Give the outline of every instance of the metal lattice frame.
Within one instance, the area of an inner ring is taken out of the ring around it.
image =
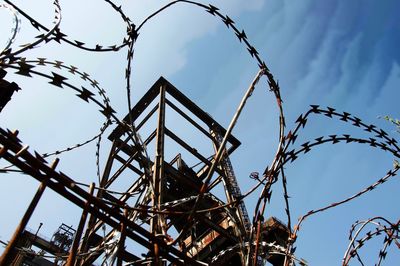
[[[14,16],[14,24],[9,41],[0,53],[1,107],[5,106],[18,88],[6,79],[7,70],[28,77],[40,76],[46,78],[56,87],[72,89],[80,99],[99,108],[105,119],[98,135],[82,143],[50,153],[42,154],[29,152],[28,147],[21,144],[17,131],[0,130],[0,156],[24,173],[28,174],[41,182],[39,188],[0,260],[0,264],[7,263],[15,244],[25,227],[45,189],[49,187],[82,209],[82,216],[68,258],[68,266],[78,261],[83,265],[90,263],[98,256],[97,252],[105,252],[107,245],[119,233],[114,254],[118,265],[129,261],[136,265],[149,263],[160,265],[165,259],[174,264],[204,265],[202,261],[196,259],[182,246],[193,225],[199,221],[206,224],[230,243],[228,247],[205,259],[209,263],[224,263],[231,254],[241,254],[242,265],[259,265],[259,258],[277,253],[284,257],[284,265],[306,262],[296,259],[294,245],[302,224],[308,217],[348,202],[374,189],[396,175],[399,168],[398,164],[383,177],[363,190],[348,198],[309,212],[300,218],[298,223],[292,227],[284,167],[315,147],[323,144],[350,143],[364,144],[389,152],[396,158],[400,158],[400,150],[395,139],[382,130],[364,123],[360,119],[345,112],[341,113],[330,107],[325,109],[315,105],[297,119],[295,128],[285,133],[285,120],[279,86],[256,50],[250,43],[245,32],[238,29],[231,18],[222,14],[216,6],[181,0],[171,2],[146,18],[139,26],[132,24],[121,8],[110,1],[105,0],[113,10],[119,13],[127,28],[127,35],[121,44],[88,46],[82,41],[69,39],[60,29],[61,9],[58,0],[54,2],[55,17],[52,29],[46,27],[9,1],[5,0],[0,8],[7,8]],[[161,79],[135,107],[131,107],[130,77],[135,43],[143,26],[155,16],[177,3],[186,3],[205,10],[211,15],[217,17],[233,32],[255,60],[260,69],[243,98],[229,127],[225,130],[185,98],[180,98],[195,110],[191,111],[206,123],[208,129],[195,126],[213,141],[216,149],[214,155],[209,159],[199,154],[166,127],[164,123],[166,104],[186,118],[184,113],[165,98],[166,92],[181,97],[171,84]],[[276,99],[279,112],[279,139],[274,159],[261,176],[253,175],[260,183],[243,195],[235,181],[233,170],[228,156],[240,143],[230,134],[245,104],[262,75],[266,77],[269,88]],[[109,52],[127,49],[126,88],[129,114],[124,120],[119,120],[103,88],[86,73],[73,66],[69,66],[60,61],[49,61],[43,58],[29,59],[23,57],[25,51],[47,42],[65,43],[87,51],[98,52]],[[197,193],[171,201],[165,201],[163,197],[164,186],[163,181],[168,173],[185,166],[179,156],[169,164],[163,159],[165,135],[169,137],[202,161],[204,165],[202,172],[197,174],[200,180]],[[88,192],[83,189],[71,178],[56,170],[58,159],[49,164],[45,158],[70,151],[97,140],[98,185],[91,184]],[[365,242],[380,234],[386,234],[383,247],[379,253],[378,266],[385,257],[388,246],[393,243],[399,244],[399,221],[391,222],[382,217],[375,217],[365,221],[355,223],[351,229],[349,246],[345,253],[342,264],[347,265],[354,256],[362,263],[362,258],[357,252]],[[267,236],[263,216],[271,196],[273,186],[281,178],[283,183],[289,232],[283,245],[264,241]],[[371,133],[371,138],[358,138],[346,134],[323,136],[295,147],[297,138],[313,115],[323,115],[332,119],[338,119]],[[142,142],[138,134],[141,124],[135,125],[136,118],[145,109],[144,103],[159,95],[159,104],[151,113],[159,112],[158,127],[150,138]],[[29,21],[34,28],[41,31],[37,39],[18,48],[12,47],[20,26],[19,15]],[[113,144],[105,170],[101,175],[99,164],[100,142],[105,131],[112,124],[118,126],[110,137]],[[136,182],[126,191],[122,191],[119,199],[108,188],[121,172],[130,170],[137,175]],[[147,248],[151,254],[146,258],[142,258],[123,249],[126,237]],[[166,220],[178,215],[185,218],[185,224],[181,226],[176,238],[168,239],[166,232],[169,226]],[[262,190],[251,220],[248,216],[243,199],[261,187]],[[224,182],[227,196],[227,202],[220,201],[208,193],[212,187]],[[93,87],[94,91],[86,87],[73,85],[62,73],[67,71],[82,78],[82,85],[87,84]],[[220,223],[212,220],[219,216],[234,222],[233,235]],[[145,145],[153,139],[156,143],[156,157],[152,161],[147,154]],[[112,229],[106,238],[99,237],[96,233],[104,222]],[[371,224],[377,227],[361,237],[361,231]],[[138,198],[136,205],[126,203],[133,195]],[[46,69],[51,66],[58,68],[57,72],[46,73]],[[111,172],[117,161],[121,167],[115,172]],[[202,217],[202,213],[211,213],[211,219]],[[150,224],[148,230],[136,221]],[[122,157],[121,152],[128,156],[128,161]],[[195,245],[193,236],[188,244]],[[92,252],[91,247],[98,247],[98,251]],[[5,167],[4,172],[16,170]],[[85,221],[90,216],[85,230]],[[232,145],[226,148],[227,141]]]

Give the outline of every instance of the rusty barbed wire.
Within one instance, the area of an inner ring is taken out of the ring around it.
[[[169,244],[175,244],[185,232],[191,228],[193,215],[202,213],[215,211],[235,205],[261,188],[261,192],[254,209],[253,222],[248,241],[229,248],[213,257],[211,261],[217,261],[227,253],[246,247],[248,250],[247,265],[257,265],[258,254],[266,247],[270,248],[269,252],[276,252],[285,257],[284,265],[292,265],[296,261],[301,265],[306,265],[305,261],[296,257],[294,245],[302,224],[309,216],[323,212],[351,201],[371,191],[396,175],[400,167],[397,163],[387,174],[364,189],[347,198],[318,209],[311,210],[300,218],[297,224],[292,228],[289,197],[287,186],[288,180],[284,171],[284,166],[295,161],[318,146],[325,144],[350,143],[365,144],[392,154],[396,158],[400,158],[400,149],[396,140],[384,131],[371,124],[364,123],[361,119],[346,112],[341,113],[330,107],[324,108],[314,105],[296,120],[294,128],[285,133],[286,124],[279,85],[254,46],[250,43],[244,30],[239,30],[233,20],[227,15],[223,15],[217,7],[192,1],[182,0],[172,1],[145,18],[137,27],[125,13],[122,8],[109,0],[105,0],[126,24],[126,35],[121,44],[87,46],[85,42],[71,39],[60,30],[61,8],[58,0],[54,0],[54,27],[48,28],[30,16],[10,1],[4,0],[5,4],[0,4],[0,8],[8,8],[14,16],[14,25],[10,39],[0,54],[0,68],[5,69],[14,69],[16,74],[28,77],[36,76],[46,78],[52,86],[73,90],[80,99],[99,108],[105,120],[98,134],[83,142],[52,152],[41,154],[35,152],[35,158],[46,163],[45,158],[54,155],[58,155],[81,147],[96,140],[96,163],[99,186],[95,188],[109,193],[132,196],[143,193],[139,190],[144,187],[153,191],[150,179],[152,174],[146,147],[135,127],[131,114],[132,85],[131,80],[135,44],[140,32],[151,19],[176,4],[183,3],[201,8],[224,23],[228,29],[232,31],[258,65],[259,71],[252,85],[252,90],[262,76],[266,77],[269,89],[273,94],[277,102],[279,117],[279,136],[276,153],[272,161],[265,169],[258,183],[251,188],[238,200],[207,209],[198,208],[197,203],[201,198],[211,196],[206,192],[214,170],[211,166],[203,187],[198,195],[164,203],[160,209],[147,208],[138,201],[137,207],[128,206],[125,202],[103,200],[104,204],[144,213],[177,215],[182,214],[189,215],[188,221],[175,240]],[[100,87],[97,81],[74,66],[68,66],[62,61],[50,61],[44,58],[29,60],[20,55],[44,42],[63,42],[83,50],[94,52],[115,52],[127,47],[127,64],[125,69],[126,91],[128,114],[128,121],[122,121],[118,119],[105,90]],[[127,130],[128,136],[141,154],[144,177],[139,189],[130,193],[114,191],[100,187],[100,148],[103,135],[108,126],[115,123]],[[387,248],[394,242],[399,241],[399,222],[391,223],[383,217],[375,217],[363,222],[356,222],[351,228],[348,248],[345,253],[342,265],[348,265],[350,260],[355,257],[364,265],[358,251],[367,241],[380,234],[385,234],[383,246],[379,253],[377,265],[381,264],[387,253]],[[260,240],[262,222],[272,195],[272,187],[281,177],[288,227],[291,232],[286,247]],[[355,137],[349,134],[322,136],[305,142],[293,149],[288,150],[296,144],[299,135],[309,122],[311,115],[319,115],[339,120],[358,128],[374,136],[367,138]],[[13,50],[13,44],[20,26],[20,21],[17,15],[24,17],[37,31],[42,32],[31,43],[23,44],[20,49]],[[88,82],[96,91],[73,85],[66,76],[58,72],[67,72],[78,77],[83,81]],[[372,223],[377,226],[375,231],[369,231],[363,238],[357,239],[362,229]],[[191,201],[196,201],[190,211],[179,211],[175,207]],[[52,67],[58,69],[57,73],[51,70],[51,74],[38,69],[39,66],[48,69]],[[128,264],[132,265],[147,262],[148,258]],[[1,171],[22,171],[5,167]],[[376,224],[375,220],[383,220],[387,225]],[[25,152],[27,148],[21,148],[15,156]],[[217,154],[213,165],[220,163]],[[88,186],[87,184],[75,182],[76,185]],[[224,139],[230,134],[228,129]],[[219,148],[223,150],[225,142]],[[249,98],[252,92],[244,98]],[[360,226],[354,236],[357,226]],[[20,143],[17,137],[16,142]]]

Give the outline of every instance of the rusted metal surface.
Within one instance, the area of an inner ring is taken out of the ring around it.
[[[228,217],[223,207],[209,218],[199,215],[192,222],[196,228],[201,227],[200,231],[204,236],[194,239],[189,244],[190,232],[184,233],[188,236],[183,243],[187,248],[179,250],[167,244],[173,239],[164,238],[168,234],[167,230],[172,227],[182,228],[181,221],[185,221],[185,215],[173,214],[177,211],[184,213],[190,211],[190,205],[182,204],[171,211],[163,205],[176,201],[184,200],[184,196],[196,195],[203,185],[203,170],[199,171],[200,177],[179,159],[180,164],[176,167],[164,161],[164,136],[169,136],[185,149],[192,152],[193,156],[199,157],[205,166],[210,166],[212,161],[191,148],[177,135],[165,128],[165,108],[168,104],[165,94],[178,96],[186,108],[196,111],[201,110],[163,79],[161,79],[156,83],[159,90],[158,94],[152,94],[153,100],[160,94],[158,106],[158,124],[155,136],[156,144],[156,155],[154,163],[149,160],[148,165],[153,165],[152,176],[152,186],[156,189],[151,193],[152,199],[148,209],[143,207],[151,201],[145,194],[139,205],[133,207],[127,216],[121,215],[114,207],[130,209],[124,203],[130,198],[129,194],[136,193],[148,185],[144,173],[138,170],[132,171],[134,164],[149,159],[140,158],[128,139],[124,141],[116,138],[112,139],[115,133],[111,134],[110,139],[114,142],[101,182],[103,190],[99,190],[96,197],[74,185],[74,181],[63,174],[56,174],[45,166],[41,160],[28,153],[24,154],[32,165],[28,167],[16,160],[12,163],[41,181],[42,175],[35,174],[35,169],[46,169],[48,175],[53,177],[48,181],[50,187],[79,206],[83,208],[83,213],[75,240],[67,263],[72,264],[76,259],[76,252],[86,214],[87,210],[97,222],[88,228],[80,246],[86,247],[80,251],[86,251],[94,247],[87,244],[101,227],[105,223],[114,228],[105,239],[110,239],[113,231],[119,231],[121,226],[109,218],[115,218],[126,227],[125,234],[133,240],[149,249],[154,255],[154,265],[162,265],[162,260],[166,259],[178,264],[188,261],[198,253],[203,253],[203,260],[207,261],[206,247],[213,247],[212,255],[222,250],[218,246],[224,247],[238,242],[238,231],[232,230],[237,227],[244,227],[240,220],[234,221]],[[131,171],[138,177],[132,184],[131,188],[127,188],[127,192],[118,199],[111,195],[107,190],[123,171]],[[132,221],[135,216],[138,221],[147,219],[147,215],[142,215],[145,210],[155,214],[150,221],[150,231],[141,228]],[[204,198],[199,204],[202,209],[213,208],[224,205],[220,200]],[[0,143],[5,146],[12,144],[10,136],[3,130],[0,139]],[[219,125],[206,114],[202,112],[196,116],[204,118],[205,125]],[[94,254],[81,261],[81,265],[90,265],[100,254]],[[171,189],[178,189],[172,183],[179,182],[179,187],[185,191],[185,195],[176,194]],[[229,137],[234,142],[231,146],[231,152],[235,149],[239,143],[234,137]],[[5,153],[3,158],[10,160],[19,159]],[[109,208],[107,203],[99,204],[103,199],[114,203]],[[22,149],[19,144],[14,142],[14,149],[18,151]],[[130,156],[127,161],[121,160],[123,154]],[[117,162],[121,164],[115,171],[112,166]],[[210,128],[199,130],[202,135],[211,129]],[[133,111],[142,108],[140,103],[133,108]],[[221,167],[218,171],[222,176],[226,171]],[[180,261],[166,254],[173,254],[181,259]],[[190,122],[194,121],[186,114],[185,118]],[[120,127],[113,131],[122,133]],[[206,133],[206,137],[213,138],[211,134]],[[197,129],[201,126],[197,124],[193,126]],[[226,217],[221,221],[217,220],[224,216]],[[171,220],[167,226],[166,219]],[[138,211],[139,206],[145,209]],[[199,262],[191,261],[193,265]],[[168,183],[168,188],[164,187]]]
[[[80,221],[79,222],[77,230],[75,234],[74,238],[69,254],[66,264],[66,266],[74,266],[77,260],[76,256],[78,248],[86,221],[88,212],[89,202],[87,201],[83,209]],[[94,183],[92,183],[89,188],[89,193],[92,197],[94,190]]]
[[[0,265],[6,265],[11,264],[12,254],[21,235],[24,232],[25,228],[29,221],[35,209],[47,186],[48,178],[44,178],[41,182],[25,213],[15,231],[10,241],[6,247],[0,259]],[[17,158],[23,154],[27,150],[23,147],[15,154],[14,158]],[[50,167],[53,171],[56,167],[59,161],[57,158]],[[2,152],[7,149],[3,146],[0,152],[0,156],[6,155]],[[16,133],[10,135],[15,138],[18,137]]]
[[[9,70],[26,77],[43,77],[56,87],[71,90],[79,99],[96,107],[105,118],[99,134],[84,142],[47,154],[33,153],[17,137],[17,132],[10,132],[0,127],[0,158],[12,164],[16,170],[33,177],[41,183],[31,202],[0,259],[0,265],[9,265],[14,252],[22,252],[18,242],[26,233],[25,228],[45,188],[49,188],[83,211],[75,238],[69,254],[68,265],[91,265],[102,256],[113,263],[132,265],[260,265],[268,262],[274,265],[307,264],[295,256],[295,245],[301,225],[307,218],[348,202],[374,189],[395,175],[399,169],[398,162],[386,175],[353,196],[309,212],[302,216],[296,225],[292,226],[284,168],[303,154],[322,144],[351,143],[365,144],[389,152],[396,158],[400,158],[400,149],[395,139],[385,132],[346,112],[341,113],[330,107],[324,108],[314,105],[297,119],[294,128],[287,132],[279,85],[255,48],[249,41],[244,30],[239,30],[231,18],[221,13],[216,6],[182,0],[171,2],[146,18],[141,24],[135,26],[121,8],[107,0],[111,10],[117,12],[125,23],[127,35],[120,44],[87,46],[84,42],[70,39],[61,29],[61,9],[58,0],[54,1],[54,19],[52,27],[46,27],[30,16],[9,0],[5,0],[0,6],[11,11],[15,18],[19,14],[41,33],[33,42],[17,47],[12,45],[19,30],[19,20],[15,19],[15,24],[8,42],[0,54],[0,111],[8,105],[14,93],[21,88],[6,76]],[[144,25],[158,14],[178,3],[184,3],[202,9],[223,22],[247,50],[258,67],[257,73],[244,95],[228,128],[224,128],[208,114],[162,77],[148,90],[135,106],[131,107],[131,69],[135,44]],[[276,152],[271,163],[262,174],[252,173],[252,178],[258,183],[242,195],[229,157],[241,144],[231,133],[247,101],[253,93],[261,77],[265,78],[270,93],[275,97],[279,118],[279,137]],[[125,78],[129,113],[121,121],[112,106],[106,91],[100,87],[97,81],[76,67],[59,61],[50,61],[44,58],[28,59],[23,57],[26,51],[54,41],[58,43],[66,43],[82,50],[96,52],[127,50]],[[98,185],[90,187],[90,193],[81,187],[85,185],[55,169],[58,159],[52,164],[47,163],[46,158],[76,149],[97,140],[96,162],[98,169]],[[379,253],[379,263],[385,258],[388,246],[394,242],[399,246],[399,221],[392,222],[382,217],[374,217],[364,221],[357,222],[351,227],[350,242],[343,258],[342,265],[348,265],[353,257],[359,258],[358,250],[369,240],[379,234],[385,234],[384,246]],[[357,138],[346,134],[321,137],[294,147],[298,135],[314,114],[347,122],[371,134],[371,138]],[[166,126],[167,107],[215,147],[213,154],[204,154],[171,127]],[[282,181],[288,226],[274,218],[263,220],[270,200],[273,186],[281,177]],[[105,132],[112,124],[114,129],[108,138],[112,143],[104,170],[100,171],[100,142]],[[254,214],[251,220],[243,200],[257,189],[261,191],[254,208]],[[63,70],[90,84],[92,89],[74,85],[63,74]],[[112,191],[112,186],[125,174],[130,176],[129,184],[121,191]],[[149,124],[152,116],[158,116],[157,124],[142,141],[139,132]],[[165,154],[168,150],[165,144],[167,138],[181,153],[173,154],[174,159],[167,161]],[[185,156],[192,156],[199,162],[197,170],[187,165]],[[360,233],[366,225],[377,224],[376,230],[367,232],[366,237],[360,237]],[[154,144],[155,158],[150,158],[146,148]],[[57,72],[47,73],[40,68],[56,68]],[[225,198],[211,193],[218,189],[225,194]],[[138,246],[147,251],[141,254],[135,250]],[[126,246],[127,239],[135,244]],[[84,231],[87,215],[89,220]],[[4,167],[3,172],[12,170]],[[106,228],[104,235],[99,231]]]
[[[3,154],[3,158],[40,181],[48,180],[48,186],[56,192],[63,196],[81,208],[85,208],[87,202],[89,202],[88,208],[88,212],[92,213],[112,227],[119,228],[119,224],[115,221],[121,221],[127,224],[132,231],[127,230],[127,236],[148,248],[152,247],[149,241],[159,244],[162,248],[167,248],[166,244],[141,227],[132,222],[119,212],[113,208],[107,205],[97,198],[75,185],[74,181],[66,175],[56,171],[42,161],[44,159],[39,159],[28,152],[25,152],[18,157],[14,156],[23,148],[20,143],[16,142],[16,138],[12,134],[0,129],[0,144],[10,148]],[[173,247],[168,247],[168,253],[162,252],[163,256],[180,265],[186,262],[196,265],[201,265],[183,254]],[[181,261],[170,255],[178,256],[183,261]],[[97,206],[97,208],[92,207]]]

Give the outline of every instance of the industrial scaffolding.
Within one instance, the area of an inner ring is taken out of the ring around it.
[[[222,157],[210,179],[206,179],[213,164],[226,130],[208,114],[201,109],[165,79],[161,77],[132,109],[123,121],[132,120],[138,132],[152,116],[157,116],[157,126],[140,145],[134,143],[125,123],[117,126],[109,136],[112,146],[102,176],[99,188],[92,184],[89,191],[82,190],[74,179],[56,170],[58,159],[50,164],[37,153],[32,154],[23,146],[18,138],[18,132],[0,130],[1,157],[41,182],[37,192],[1,258],[3,265],[15,263],[19,256],[18,242],[24,234],[30,234],[24,228],[35,209],[45,188],[49,187],[82,209],[81,219],[69,249],[64,255],[68,254],[67,265],[92,265],[102,254],[119,265],[130,262],[134,265],[146,264],[159,265],[171,264],[176,265],[188,264],[193,265],[245,265],[249,247],[244,244],[250,240],[251,225],[229,157],[239,146],[241,142],[232,135],[227,136],[228,147],[223,149]],[[194,127],[200,135],[204,135],[215,149],[215,153],[210,156],[200,153],[165,125],[167,108],[177,113]],[[284,246],[290,231],[274,217],[265,222],[261,239]],[[183,156],[179,153],[169,162],[165,161],[165,138],[169,138],[178,146],[200,161],[196,171],[185,163]],[[108,190],[123,172],[128,172],[132,183],[118,199]],[[283,261],[269,252],[274,249],[273,245],[264,247],[260,255],[277,265],[281,265]],[[151,142],[155,143],[155,159],[150,159],[145,153],[143,147],[148,147]],[[220,186],[226,195],[225,200],[219,198],[213,193]],[[135,252],[137,244],[148,250],[144,257]],[[108,229],[106,236],[102,237],[99,231],[106,224]],[[133,240],[135,245],[125,245],[126,238]],[[61,253],[47,248],[54,256]]]
[[[1,243],[6,247],[0,258],[0,266],[17,265],[41,266],[54,265],[80,266],[97,264],[122,266],[135,265],[231,265],[258,266],[269,264],[276,266],[308,265],[306,261],[295,256],[297,238],[304,221],[309,217],[347,203],[373,190],[397,174],[400,167],[396,159],[391,170],[366,188],[349,197],[320,208],[311,210],[299,218],[296,224],[292,223],[285,167],[317,146],[325,144],[348,143],[364,144],[389,153],[395,158],[400,158],[400,148],[396,140],[384,131],[348,113],[313,105],[303,114],[299,116],[291,130],[286,130],[286,119],[279,85],[256,49],[250,42],[244,30],[240,30],[232,19],[214,6],[186,0],[171,1],[145,18],[142,23],[135,25],[121,7],[108,0],[109,10],[118,14],[126,26],[126,35],[120,44],[88,46],[84,41],[70,39],[61,29],[61,7],[58,0],[54,0],[54,20],[51,27],[42,24],[11,1],[4,0],[0,7],[9,11],[14,23],[9,40],[0,53],[0,112],[9,105],[15,93],[22,93],[25,89],[12,74],[29,78],[42,77],[56,88],[64,88],[73,92],[76,97],[99,110],[104,119],[100,132],[90,139],[64,149],[48,153],[39,150],[33,151],[20,138],[18,130],[5,129],[0,124],[0,160],[9,164],[0,169],[0,173],[17,172],[31,176],[39,182],[38,188],[9,241]],[[258,67],[257,73],[246,91],[229,125],[225,128],[165,79],[160,77],[135,105],[131,104],[131,79],[135,44],[144,25],[162,12],[179,3],[183,3],[203,10],[223,23],[236,37]],[[230,157],[242,143],[231,133],[245,105],[261,79],[267,90],[276,100],[278,138],[276,150],[271,162],[262,173],[254,172],[250,174],[253,186],[246,192],[242,192],[235,173]],[[128,113],[122,120],[114,109],[106,92],[90,75],[74,66],[57,60],[52,61],[43,57],[31,59],[27,51],[48,43],[64,44],[93,53],[127,51],[125,75]],[[76,229],[63,223],[49,240],[42,236],[31,230],[27,226],[46,189],[54,191],[68,203],[77,206],[81,214]],[[362,221],[357,221],[351,226],[349,242],[341,265],[347,266],[353,258],[362,259],[358,252],[365,243],[379,235],[385,235],[383,246],[378,255],[379,263],[385,258],[388,246],[393,243],[400,247],[400,220],[393,222],[378,216]],[[109,127],[112,131],[108,138],[110,147],[104,168],[98,171],[99,182],[83,183],[61,171],[59,155],[97,141],[96,163],[99,168],[101,139]],[[312,139],[298,145],[299,135],[313,117],[318,115],[328,119],[338,120],[365,131],[368,137],[355,137],[349,134],[333,134]],[[264,217],[272,195],[272,187],[281,180],[286,219],[284,223],[274,217]],[[40,33],[32,42],[15,47],[14,42],[19,31],[21,17]],[[167,124],[170,117],[183,121],[184,128],[196,132],[188,140],[178,126]],[[244,199],[255,192],[260,192],[251,209],[254,215],[249,215]],[[199,137],[210,149],[209,153],[197,150],[193,143]],[[368,225],[376,226],[362,237],[360,232]],[[74,78],[83,84],[75,85]]]

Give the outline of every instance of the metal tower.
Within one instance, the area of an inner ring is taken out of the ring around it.
[[[150,265],[244,265],[246,261],[251,231],[251,225],[233,169],[229,156],[241,143],[231,134],[219,162],[215,162],[216,154],[226,130],[211,117],[167,81],[161,77],[134,107],[121,124],[115,128],[108,138],[113,143],[98,187],[91,185],[88,193],[80,188],[73,179],[55,170],[58,160],[49,165],[37,152],[33,156],[21,143],[17,136],[19,132],[0,131],[1,156],[42,183],[1,258],[2,265],[13,262],[18,250],[18,242],[45,188],[49,187],[73,203],[82,208],[82,215],[68,253],[64,253],[67,265],[92,265],[100,260],[109,264]],[[166,122],[169,117],[182,118],[197,135],[191,135],[187,141],[180,134],[182,130],[175,131]],[[206,140],[212,153],[204,155],[195,145],[195,141],[198,137]],[[281,226],[274,237],[269,237],[271,242],[288,237],[287,228]],[[215,173],[210,173],[211,166],[216,163]],[[260,251],[261,256],[267,259],[267,253]],[[131,132],[138,132],[145,137],[142,141],[139,135]],[[147,153],[154,146],[154,155]],[[189,166],[187,161],[196,162],[194,166]],[[116,189],[125,192],[115,194]],[[268,260],[274,257],[269,254]],[[268,233],[268,228],[262,231]]]

